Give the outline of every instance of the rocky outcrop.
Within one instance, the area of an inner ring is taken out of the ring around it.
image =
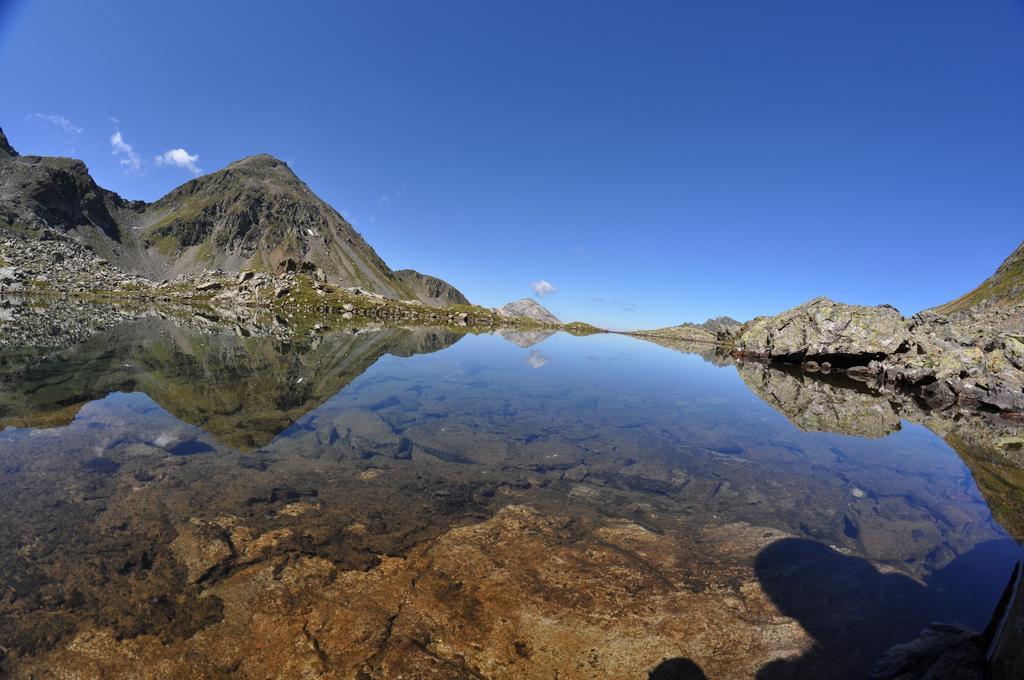
[[[550,324],[560,324],[561,322],[558,318],[543,306],[530,298],[525,298],[520,300],[508,303],[498,309],[499,313],[507,317],[524,318]]]
[[[829,361],[833,366],[865,365],[873,359],[879,359],[901,350],[909,337],[905,320],[897,310],[889,306],[870,307],[837,303],[822,296],[773,317],[759,317],[745,324],[735,343],[735,351],[743,356],[766,358],[778,361]]]
[[[688,322],[675,326],[657,329],[634,331],[629,334],[650,339],[659,339],[687,343],[719,343],[730,342],[740,330],[742,325],[738,321],[727,316],[720,316],[708,320],[700,324]]]
[[[765,359],[777,363],[800,364],[809,370],[844,370],[852,377],[877,387],[888,386],[914,393],[935,408],[959,407],[1011,413],[1024,413],[1024,304],[982,305],[950,315],[925,312],[906,320],[890,306],[870,307],[840,304],[821,297],[774,317],[762,317],[745,324],[732,346],[732,352],[739,357]]]
[[[0,130],[0,157],[15,157],[19,155],[15,149],[10,144],[1,127]]]
[[[435,307],[468,303],[464,295],[444,281],[408,270],[394,273],[363,238],[339,213],[319,198],[282,161],[265,154],[242,159],[217,172],[194,179],[153,203],[127,200],[96,185],[83,162],[68,158],[18,156],[3,137],[0,143],[0,236],[40,239],[47,233],[70,236],[110,264],[110,271],[138,274],[155,281],[218,269],[230,272],[249,270],[273,272],[290,262],[320,273],[325,281],[340,287],[359,287],[398,300],[415,299]]]
[[[121,224],[125,216],[140,208],[142,203],[126,201],[96,185],[83,162],[68,158],[8,155],[0,153],[0,232],[32,233],[51,228],[73,234],[84,242],[94,245],[108,242],[113,250],[125,240],[125,232]]]
[[[712,344],[717,342],[717,335],[697,324],[686,323],[676,326],[659,329],[636,331],[630,334],[653,339],[664,339],[678,342],[701,343]]]
[[[701,326],[710,332],[714,333],[716,336],[731,335],[736,333],[742,325],[740,322],[728,316],[720,316],[706,320]]]
[[[405,269],[394,272],[395,278],[403,284],[407,290],[411,292],[415,299],[419,300],[430,306],[441,308],[456,305],[470,305],[469,300],[455,287],[443,280],[432,276],[426,275],[411,269]]]
[[[857,378],[898,386],[914,392],[936,409],[956,405],[1006,412],[1024,412],[1024,366],[1020,352],[1024,335],[1024,304],[976,307],[948,316],[931,313],[916,314],[908,323],[908,348],[906,352],[885,357],[853,372]]]

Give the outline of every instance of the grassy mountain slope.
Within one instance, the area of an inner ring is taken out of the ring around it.
[[[1008,304],[1024,301],[1024,243],[1023,241],[999,267],[996,272],[976,288],[961,297],[932,309],[939,313],[948,314],[964,310],[983,303]]]

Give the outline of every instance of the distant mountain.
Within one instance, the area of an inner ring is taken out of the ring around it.
[[[947,314],[967,309],[984,303],[1001,304],[1010,304],[1024,301],[1024,242],[1022,242],[999,267],[994,274],[973,290],[957,299],[936,307],[932,311]]]
[[[730,332],[742,324],[740,322],[728,316],[719,316],[706,321],[700,325],[710,332],[717,334],[723,332]]]
[[[732,335],[739,331],[741,323],[727,316],[720,316],[708,320],[700,324],[688,322],[675,326],[656,329],[636,331],[630,334],[646,337],[656,338],[680,342],[715,343],[720,335]]]
[[[33,237],[54,229],[90,246],[96,253],[123,270],[156,280],[214,269],[272,271],[290,260],[320,271],[328,282],[343,287],[357,286],[395,299],[416,299],[433,306],[468,303],[464,295],[445,281],[410,270],[392,271],[363,238],[338,212],[318,197],[283,162],[269,155],[256,155],[232,163],[224,169],[189,181],[155,202],[130,201],[96,185],[83,162],[75,159],[18,155],[0,129],[0,233],[6,231]]]
[[[470,301],[457,289],[443,280],[432,276],[426,275],[411,269],[405,269],[394,272],[395,277],[413,294],[414,298],[436,307],[446,307],[454,305],[470,305]]]
[[[527,318],[545,323],[556,324],[561,324],[560,320],[547,309],[543,306],[530,298],[523,298],[523,299],[506,304],[497,310],[505,316]]]

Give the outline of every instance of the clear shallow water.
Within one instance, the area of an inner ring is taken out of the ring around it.
[[[913,423],[878,438],[801,430],[747,386],[752,374],[631,338],[607,335],[534,337],[460,334],[451,330],[333,332],[295,340],[247,337],[233,328],[148,319],[117,327],[64,351],[4,359],[0,415],[0,481],[6,501],[0,509],[0,641],[11,673],[39,659],[58,665],[69,642],[87,631],[110,631],[120,641],[152,636],[170,656],[203,635],[215,639],[237,630],[226,589],[266,563],[279,570],[299,559],[323,558],[340,573],[381,574],[391,558],[413,561],[419,550],[443,554],[464,528],[489,526],[524,507],[533,513],[500,536],[511,553],[483,576],[458,559],[446,574],[478,603],[450,614],[454,628],[425,617],[430,653],[462,660],[452,674],[588,677],[620,669],[635,677],[691,659],[712,677],[863,677],[881,652],[937,619],[985,627],[1020,550],[993,516],[961,456],[931,431]],[[611,640],[636,637],[635,658],[557,638],[540,654],[534,607],[564,627],[594,625]],[[383,648],[363,655],[320,641],[322,668],[361,668],[371,676],[386,674],[388,656],[418,658],[389,639]],[[760,369],[755,387],[777,405],[789,394],[787,376]],[[666,632],[678,618],[706,626],[708,639]],[[535,585],[549,569],[572,576],[556,593]],[[508,638],[515,666],[494,666],[488,655]],[[870,422],[877,404],[852,393],[858,423]],[[458,649],[465,629],[491,631],[474,649]],[[792,403],[796,423],[822,406],[806,399]],[[451,594],[421,605],[426,613],[451,603]],[[520,598],[487,613],[506,591]],[[630,562],[613,566],[608,548]],[[616,617],[633,622],[626,632],[616,629]]]

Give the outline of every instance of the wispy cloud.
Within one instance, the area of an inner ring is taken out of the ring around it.
[[[122,166],[134,172],[138,172],[141,167],[141,159],[130,144],[125,141],[120,131],[115,131],[110,138],[110,142],[112,149],[112,154],[116,156],[122,156],[119,161]]]
[[[203,171],[198,167],[199,155],[195,154],[189,154],[184,148],[170,149],[163,154],[155,157],[156,164],[160,167],[164,165],[178,167],[187,170],[196,176]]]
[[[637,309],[637,305],[631,302],[618,300],[616,299],[608,300],[604,298],[596,297],[592,297],[590,301],[599,304],[609,304],[619,306],[623,312],[635,312]]]
[[[558,289],[552,284],[545,280],[538,280],[531,283],[530,285],[536,296],[541,297],[557,292]]]
[[[82,132],[82,128],[75,126],[65,117],[60,115],[36,113],[30,115],[29,118],[33,118],[47,122],[58,127],[68,134],[78,135]]]
[[[381,192],[377,201],[378,205],[383,207],[388,206],[404,198],[408,190],[408,183],[403,183],[395,189]]]
[[[549,363],[550,359],[538,351],[533,351],[528,356],[525,361],[530,366],[535,369],[540,368]]]

